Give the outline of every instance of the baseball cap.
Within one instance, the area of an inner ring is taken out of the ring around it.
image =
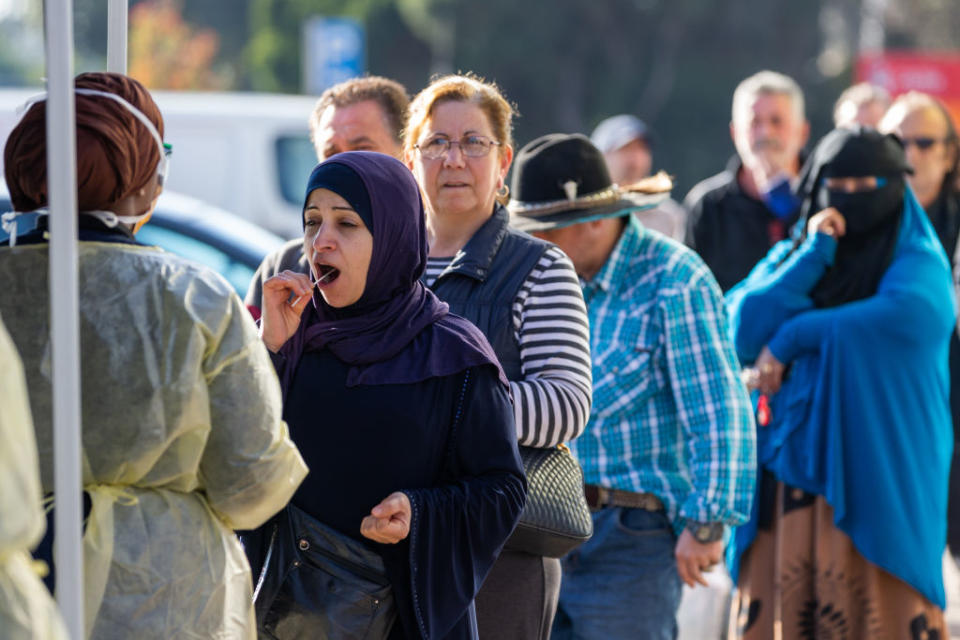
[[[629,114],[620,114],[605,119],[596,127],[590,137],[591,141],[601,152],[606,153],[619,149],[637,138],[651,144],[651,133],[647,125],[641,119]]]

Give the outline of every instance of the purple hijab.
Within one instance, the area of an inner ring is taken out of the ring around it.
[[[481,332],[467,320],[449,313],[449,308],[420,282],[428,254],[424,211],[418,186],[410,170],[398,160],[385,154],[359,151],[340,153],[317,166],[308,180],[305,202],[318,183],[335,192],[325,168],[332,163],[346,166],[359,176],[369,197],[372,213],[373,249],[364,291],[360,299],[348,307],[336,309],[327,305],[319,291],[314,292],[313,303],[305,309],[298,329],[279,351],[286,358],[280,372],[281,384],[285,397],[302,354],[306,351],[328,349],[339,359],[350,366],[346,386],[415,383],[429,378],[447,376],[481,364],[495,366],[503,383],[508,384],[493,350]]]

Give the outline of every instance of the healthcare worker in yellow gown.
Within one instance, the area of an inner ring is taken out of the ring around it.
[[[37,564],[32,562],[29,550],[37,544],[43,534],[45,522],[41,505],[41,495],[36,446],[22,366],[18,355],[3,324],[0,319],[0,552],[0,636],[6,640],[66,640],[67,636],[54,601],[36,573]]]
[[[137,244],[134,233],[152,213],[167,170],[161,115],[149,94],[137,81],[118,74],[86,73],[76,78],[79,231],[78,262],[82,396],[82,472],[89,508],[83,541],[87,638],[181,639],[254,638],[251,573],[233,529],[256,528],[285,505],[307,472],[282,420],[279,387],[269,357],[246,310],[226,280],[208,269],[155,248]],[[23,360],[37,438],[43,491],[53,491],[50,316],[58,308],[49,304],[47,217],[40,216],[38,229],[18,235],[15,246],[0,247],[0,311]],[[16,212],[46,207],[44,101],[32,104],[9,137],[5,150],[5,176]]]

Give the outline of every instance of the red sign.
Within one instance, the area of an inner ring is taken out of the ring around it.
[[[922,53],[918,52],[886,52],[875,55],[863,55],[858,59],[856,67],[857,82],[867,81],[885,88],[894,96],[912,90],[930,94],[940,99],[952,114],[955,123],[960,123],[960,51]]]

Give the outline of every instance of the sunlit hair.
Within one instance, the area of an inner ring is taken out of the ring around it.
[[[389,131],[397,143],[401,143],[410,99],[406,90],[399,82],[379,76],[368,76],[344,81],[325,90],[318,100],[310,117],[309,123],[312,141],[316,147],[316,133],[323,113],[330,106],[341,108],[367,101],[374,101],[381,107],[387,120]]]
[[[949,169],[944,178],[944,185],[948,185],[954,190],[960,190],[960,142],[955,124],[950,113],[941,101],[929,94],[917,91],[910,91],[897,97],[886,112],[878,127],[882,132],[893,132],[908,116],[925,109],[933,109],[941,115],[946,126],[945,145],[952,158]]]
[[[781,73],[768,70],[764,70],[754,74],[740,82],[734,92],[732,107],[732,121],[737,122],[740,115],[747,113],[753,102],[761,95],[785,95],[790,98],[795,114],[800,121],[805,120],[805,107],[803,93],[799,86],[792,78]]]
[[[496,85],[473,74],[468,73],[440,77],[435,79],[413,99],[410,105],[404,140],[404,151],[410,153],[417,142],[426,120],[431,116],[436,106],[446,102],[466,102],[477,106],[485,113],[493,132],[493,137],[502,144],[498,147],[498,153],[503,154],[505,147],[513,147],[512,130],[512,121],[515,111]]]
[[[839,126],[841,122],[855,120],[846,113],[851,109],[854,116],[861,106],[873,103],[879,104],[884,111],[891,105],[891,96],[885,88],[868,82],[862,82],[849,87],[842,92],[835,103],[833,113],[834,126]]]

